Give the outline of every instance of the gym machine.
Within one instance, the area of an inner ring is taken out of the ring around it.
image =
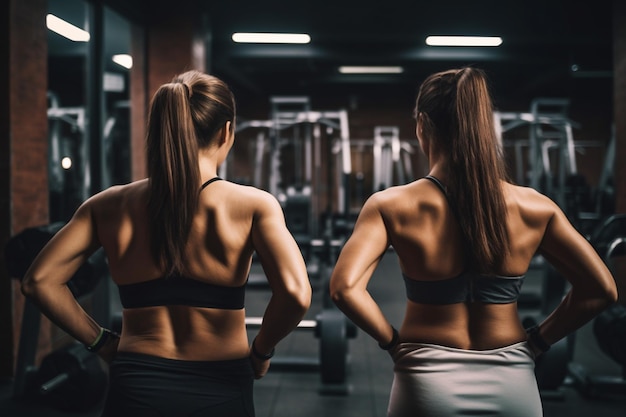
[[[574,141],[572,128],[580,128],[579,124],[571,120],[567,116],[569,109],[569,100],[556,98],[536,98],[531,103],[530,112],[494,112],[494,120],[497,133],[503,147],[512,147],[515,164],[515,181],[521,185],[527,185],[551,197],[561,207],[581,233],[586,234],[602,217],[611,213],[614,208],[612,182],[615,150],[614,145],[614,132],[608,142],[602,175],[596,189],[592,190],[583,176],[579,174],[577,167],[576,152],[583,152],[587,148],[604,146],[600,141]],[[528,127],[527,137],[503,140],[503,135],[516,136],[515,130],[520,127]],[[527,158],[524,158],[524,148],[528,148]],[[557,152],[556,159],[552,154]]]
[[[557,98],[537,98],[532,100],[530,112],[494,112],[496,130],[500,140],[505,145],[502,139],[503,134],[521,126],[528,126],[528,140],[515,140],[514,145],[515,150],[516,172],[515,179],[518,184],[526,184],[554,198],[560,206],[564,207],[566,198],[565,194],[567,178],[577,174],[577,169],[573,128],[580,128],[579,124],[571,120],[567,116],[569,108],[569,100]],[[553,169],[550,154],[551,149],[558,149],[558,174]],[[527,163],[528,167],[528,179],[524,174],[524,162],[522,152],[524,146],[528,147]]]
[[[395,126],[375,126],[373,139],[351,139],[350,142],[354,156],[354,177],[356,198],[360,208],[370,195],[365,190],[369,187],[372,193],[397,185],[405,184],[415,179],[412,159],[415,154],[415,144],[408,140],[400,140],[399,135],[399,128]],[[364,166],[372,167],[372,178],[366,178]]]
[[[373,173],[374,177],[373,184],[373,192],[379,191],[390,187],[395,184],[405,184],[407,179],[402,166],[401,153],[401,145],[399,137],[399,128],[394,126],[376,126],[374,130],[374,139],[373,154],[374,158]],[[394,182],[394,166],[395,168],[396,180]]]
[[[26,298],[23,311],[13,392],[14,398],[48,405],[61,410],[78,412],[93,409],[102,400],[106,390],[107,374],[101,365],[99,357],[87,351],[82,344],[73,342],[54,351],[43,358],[39,367],[35,366],[41,319],[41,311]],[[4,253],[10,278],[21,280],[39,252],[55,233],[63,227],[63,221],[44,226],[26,229],[9,240]],[[104,252],[100,248],[79,269],[67,284],[70,290],[79,301],[91,295],[108,272]]]

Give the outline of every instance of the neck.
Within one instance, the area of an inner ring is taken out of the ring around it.
[[[200,173],[201,181],[202,183],[208,180],[217,176],[218,166],[218,162],[215,154],[207,151],[201,151],[198,158]]]
[[[429,152],[428,158],[429,162],[429,174],[445,182],[447,178],[447,172],[448,160],[440,153]]]

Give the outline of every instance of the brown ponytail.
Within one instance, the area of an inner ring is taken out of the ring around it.
[[[506,170],[495,131],[493,117],[493,107],[484,71],[472,68],[465,68],[431,75],[421,86],[415,111],[425,113],[435,140],[449,156],[447,185],[467,247],[469,269],[484,273],[496,273],[509,249],[509,238],[506,226],[506,206],[500,181],[507,180]]]
[[[195,71],[190,71],[175,78],[172,83],[162,85],[153,97],[150,111],[147,140],[148,171],[150,188],[148,211],[150,218],[152,256],[157,264],[165,270],[166,274],[183,273],[185,262],[185,249],[192,222],[198,206],[198,198],[201,182],[198,159],[199,150],[210,145],[215,136],[225,125],[227,121],[231,121],[231,129],[234,122],[235,112],[234,98],[225,83],[214,77]]]

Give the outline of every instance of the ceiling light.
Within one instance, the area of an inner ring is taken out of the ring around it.
[[[305,44],[309,43],[311,39],[308,34],[273,33],[235,33],[231,36],[233,41],[239,43],[273,43],[296,44]]]
[[[72,166],[72,161],[70,157],[64,157],[63,159],[62,157],[61,164],[62,168],[67,170],[71,168]]]
[[[401,73],[405,70],[400,66],[341,66],[339,68],[339,72],[345,74],[394,74]]]
[[[112,60],[117,64],[127,69],[131,69],[133,64],[133,60],[131,56],[127,54],[115,54],[117,55],[113,55]]]
[[[502,40],[501,37],[465,36],[428,36],[426,39],[426,44],[430,46],[498,46],[502,44]]]
[[[69,39],[73,41],[82,42],[88,42],[90,39],[90,34],[84,30],[73,25],[51,14],[46,15],[46,24],[47,28],[56,33]]]

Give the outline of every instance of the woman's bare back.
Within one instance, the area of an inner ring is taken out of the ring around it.
[[[119,350],[133,351],[177,359],[198,360],[221,360],[244,357],[248,352],[248,342],[244,324],[245,310],[229,310],[178,305],[167,305],[127,309],[123,313],[123,335]],[[186,277],[219,286],[238,287],[245,284],[250,267],[253,248],[251,236],[255,209],[266,199],[259,190],[217,180],[200,193],[199,205],[186,247]],[[117,285],[126,285],[161,278],[166,274],[154,261],[150,251],[149,215],[147,211],[148,181],[144,180],[123,186],[114,187],[98,196],[93,205],[99,239],[107,255],[112,279]],[[219,350],[209,350],[207,346],[220,346]]]
[[[384,191],[379,207],[385,207],[383,213],[391,242],[398,256],[403,274],[408,278],[420,281],[434,281],[450,279],[458,276],[465,270],[465,255],[459,226],[444,194],[431,181],[417,181],[409,185]],[[444,304],[415,303],[408,299],[404,322],[400,330],[402,340],[438,344],[465,349],[483,350],[504,346],[525,340],[526,336],[518,318],[516,302],[502,304],[475,302]],[[507,209],[507,227],[510,238],[510,252],[505,255],[498,275],[512,277],[525,275],[532,259],[539,249],[546,227],[554,213],[553,203],[532,189],[502,183]]]

